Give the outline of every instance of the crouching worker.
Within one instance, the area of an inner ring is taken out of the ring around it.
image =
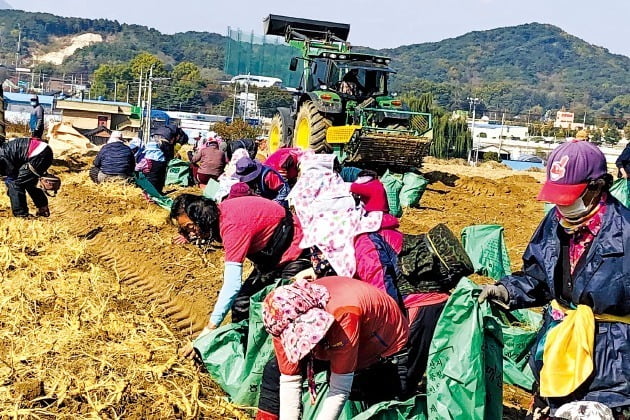
[[[8,142],[3,142],[0,146],[0,175],[5,176],[5,183],[7,187],[7,194],[10,199],[12,212],[15,217],[30,217],[26,195],[27,191],[37,208],[35,216],[46,217],[50,215],[47,194],[38,187],[40,177],[44,175],[53,162],[53,152],[47,143],[35,138],[19,138]]]
[[[258,196],[248,196],[233,198],[218,205],[213,201],[201,196],[189,194],[181,194],[172,204],[170,216],[178,225],[181,233],[188,241],[199,242],[211,242],[215,240],[223,243],[225,254],[225,262],[223,284],[206,328],[213,329],[219,326],[231,307],[233,323],[249,318],[249,298],[279,278],[290,278],[310,265],[308,258],[301,257],[302,251],[298,245],[302,237],[302,230],[289,211],[278,204]],[[254,263],[255,268],[242,284],[243,264],[246,258]]]
[[[564,404],[580,400],[584,404],[601,403],[613,409],[616,418],[630,418],[630,236],[630,211],[608,193],[613,178],[607,173],[606,159],[598,147],[586,141],[571,141],[555,149],[548,160],[547,179],[537,199],[556,204],[556,209],[549,212],[534,234],[523,256],[523,271],[503,278],[497,284],[484,287],[478,300],[498,301],[512,309],[549,305],[544,312],[543,324],[533,348],[530,363],[536,379],[533,418],[549,418]]]
[[[102,148],[97,155],[94,161],[94,167],[98,168],[97,179],[97,183],[116,181],[130,181],[133,175],[135,164],[134,151],[124,142],[121,131],[113,131],[107,143]]]
[[[247,183],[256,194],[287,207],[287,198],[291,190],[287,181],[275,170],[262,164],[256,160],[245,157],[236,162],[236,171],[234,176],[241,182]]]
[[[313,360],[328,363],[317,363],[317,370],[330,369],[329,390],[318,414],[318,420],[336,420],[348,398],[365,401],[370,404],[393,399],[402,393],[405,387],[406,365],[404,348],[408,337],[408,324],[396,302],[385,293],[368,284],[344,277],[326,277],[309,283],[303,280],[276,289],[267,296],[263,304],[263,320],[266,330],[272,335],[276,358],[268,363],[263,374],[257,419],[299,419],[303,378],[302,372],[307,372],[308,381],[312,384]],[[315,391],[310,385],[311,394]]]

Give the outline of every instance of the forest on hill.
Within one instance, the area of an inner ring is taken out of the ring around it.
[[[551,25],[534,23],[474,32],[438,42],[408,45],[376,52],[393,57],[392,66],[398,71],[391,84],[392,89],[402,94],[432,94],[435,104],[449,110],[468,108],[467,96],[481,97],[480,109],[504,110],[514,115],[526,113],[531,116],[540,117],[550,110],[571,109],[579,120],[585,115],[591,124],[596,115],[605,116],[623,125],[623,117],[630,112],[630,58],[590,44]],[[223,74],[227,37],[207,32],[190,32],[168,35],[151,28],[104,19],[67,18],[43,13],[34,13],[4,9],[0,15],[0,64],[9,65],[14,62],[18,36],[21,30],[21,54],[23,63],[51,76],[79,72],[90,76],[101,94],[111,96],[116,81],[127,82],[138,76],[137,71],[128,71],[131,62],[147,52],[159,60],[165,72],[186,78],[185,83],[179,86],[179,106],[199,110],[218,105],[225,100],[215,82],[229,76]],[[101,34],[104,41],[77,50],[60,65],[33,62],[32,56],[58,48],[60,38],[85,33]],[[286,96],[276,92],[266,106],[270,111],[279,102],[286,101]],[[173,87],[180,80],[173,80],[167,88],[176,91]],[[190,72],[195,80],[191,83]]]

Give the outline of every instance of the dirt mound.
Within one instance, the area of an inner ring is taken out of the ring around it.
[[[478,177],[462,177],[454,183],[456,187],[474,196],[486,196],[490,197],[507,194],[510,194],[514,192],[520,192],[520,189],[516,186],[508,182],[496,181]]]
[[[436,171],[427,172],[422,174],[429,182],[431,184],[439,182],[450,186],[454,186],[459,177],[453,174],[445,172]]]
[[[499,179],[501,180],[499,181],[508,184],[510,184],[515,183],[513,184],[523,183],[527,184],[538,183],[538,180],[533,177],[529,175],[523,175],[513,175]]]
[[[503,169],[510,170],[512,169],[508,166],[499,162],[493,161],[487,161],[482,163],[478,166],[481,168],[496,169]]]

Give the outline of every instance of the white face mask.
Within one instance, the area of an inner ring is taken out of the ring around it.
[[[33,107],[37,106],[38,103],[36,101],[32,101],[30,102]]]
[[[569,205],[565,206],[557,205],[557,209],[564,218],[571,219],[577,219],[587,214],[589,210],[585,205],[581,196],[573,203]]]

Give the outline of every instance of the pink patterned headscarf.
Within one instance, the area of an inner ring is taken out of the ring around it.
[[[290,285],[280,287],[270,293],[263,302],[263,323],[268,333],[275,337],[279,337],[288,359],[291,363],[296,363],[307,355],[324,337],[334,321],[334,317],[324,309],[330,297],[328,290],[323,286],[306,281],[298,281]]]
[[[349,190],[349,186],[333,168],[336,155],[305,153],[300,160],[301,174],[288,197],[289,203],[293,206],[303,229],[303,238],[299,245],[303,250],[316,245],[338,275],[352,277],[356,270],[356,260],[354,248],[354,238],[362,233],[380,230],[383,212],[374,212],[367,213],[361,204],[357,205]]]

